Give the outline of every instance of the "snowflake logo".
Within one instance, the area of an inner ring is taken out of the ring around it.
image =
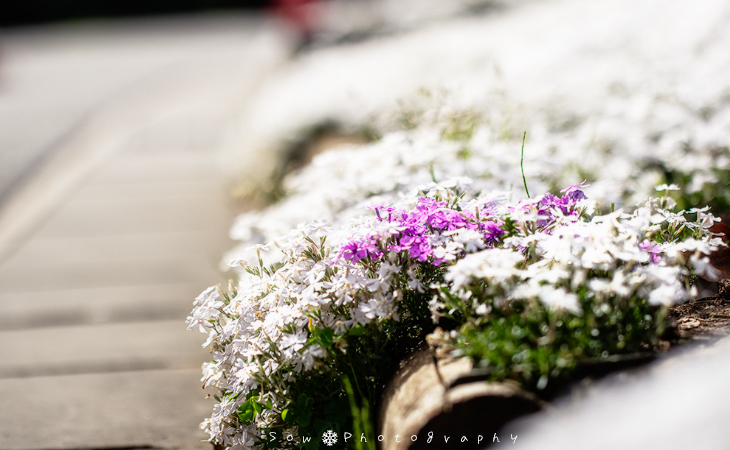
[[[323,434],[322,441],[328,446],[333,446],[336,442],[337,444],[338,438],[337,433],[332,430],[328,430]]]

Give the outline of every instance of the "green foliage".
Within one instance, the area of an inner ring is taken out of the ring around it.
[[[569,379],[579,364],[596,359],[600,360],[612,355],[651,351],[667,324],[665,307],[650,306],[644,299],[634,298],[624,304],[611,301],[597,302],[584,288],[580,294],[582,314],[578,315],[546,308],[539,302],[512,302],[506,307],[499,307],[489,300],[485,301],[492,308],[489,316],[470,318],[460,327],[455,346],[460,354],[470,357],[478,368],[486,369],[487,379],[493,381],[514,380],[527,389],[538,393],[555,382],[559,383]]]
[[[348,377],[344,375],[343,382],[348,397],[351,413],[353,418],[354,444],[356,450],[376,450],[375,439],[375,434],[373,424],[370,413],[370,405],[366,398],[360,398],[361,405],[358,405],[358,398],[355,393]],[[365,436],[365,442],[359,437]]]
[[[707,168],[717,180],[717,182],[709,183],[703,183],[698,190],[692,191],[689,188],[696,174],[684,172],[676,169],[670,169],[662,165],[659,168],[662,174],[663,182],[670,184],[675,184],[681,189],[678,191],[674,191],[671,196],[677,203],[677,208],[687,210],[696,207],[708,205],[716,216],[730,214],[730,169],[718,167]]]
[[[447,115],[441,134],[442,138],[449,141],[467,142],[471,139],[482,120],[481,116],[476,112],[468,110],[451,113]]]
[[[307,444],[300,441],[290,443],[279,438],[273,442],[261,442],[264,449],[295,448],[314,450],[320,444],[319,439],[326,430],[333,430],[341,436],[345,431],[359,437],[346,445],[341,439],[332,449],[345,449],[354,442],[358,450],[374,450],[375,427],[369,406],[378,404],[386,384],[396,371],[401,360],[420,345],[434,326],[423,294],[407,289],[399,311],[400,321],[388,320],[375,325],[352,327],[344,337],[336,337],[332,328],[310,328],[311,336],[307,345],[318,344],[325,348],[332,359],[333,363],[304,373],[288,387],[288,397],[298,399],[282,410],[280,421],[265,431],[267,437],[272,431],[280,438],[283,430],[298,426],[298,435],[314,437]],[[441,280],[443,270],[425,264],[417,270],[424,279]],[[257,411],[255,406],[245,408],[246,414],[241,420],[250,420]],[[368,441],[360,444],[359,436],[364,433]]]

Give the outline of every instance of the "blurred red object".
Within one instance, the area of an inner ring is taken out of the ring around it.
[[[273,0],[273,7],[274,13],[285,21],[297,32],[306,38],[311,36],[315,31],[317,19],[317,9],[322,0]]]

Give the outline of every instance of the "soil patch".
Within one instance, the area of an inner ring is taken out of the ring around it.
[[[676,322],[676,332],[682,340],[711,340],[725,335],[730,334],[730,300],[719,296],[715,296],[701,299],[675,306],[670,311],[670,315]]]

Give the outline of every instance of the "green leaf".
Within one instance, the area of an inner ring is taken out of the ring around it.
[[[338,415],[348,415],[351,413],[349,403],[346,398],[340,398],[330,402],[328,402],[324,405],[323,410],[325,414]]]
[[[259,402],[253,401],[252,404],[254,411],[258,414],[259,414],[263,411],[263,407]]]
[[[284,422],[290,423],[290,421],[293,415],[289,409],[282,410],[281,417]]]
[[[348,335],[353,336],[361,336],[367,334],[367,328],[362,326],[363,325],[356,325],[356,326],[350,329],[348,333]]]
[[[332,328],[327,327],[318,332],[316,340],[320,345],[326,348],[331,348],[333,343],[334,331]]]
[[[339,425],[341,427],[345,425],[346,421],[346,417],[345,415],[335,414],[326,414],[325,419],[333,424]]]
[[[326,430],[335,428],[332,423],[318,419],[315,419],[314,424],[313,422],[313,427],[317,435],[321,435]]]
[[[253,420],[256,414],[262,411],[261,405],[252,398],[250,398],[238,408],[239,413],[238,417],[241,421],[245,421],[247,422]]]
[[[306,450],[318,450],[320,442],[317,438],[312,438],[309,442],[305,443],[302,444],[302,447]]]
[[[304,410],[308,405],[310,400],[307,395],[302,393],[298,398],[296,404],[299,408],[299,409]]]
[[[297,416],[296,420],[297,424],[303,428],[306,428],[310,423],[311,415],[312,415],[311,411],[307,411],[305,412],[301,412],[297,414]]]
[[[254,416],[254,412],[253,407],[242,412],[238,415],[238,417],[241,421],[248,422],[252,420]]]
[[[238,411],[241,412],[243,412],[251,408],[250,403],[251,400],[250,399],[248,400],[238,407]]]

